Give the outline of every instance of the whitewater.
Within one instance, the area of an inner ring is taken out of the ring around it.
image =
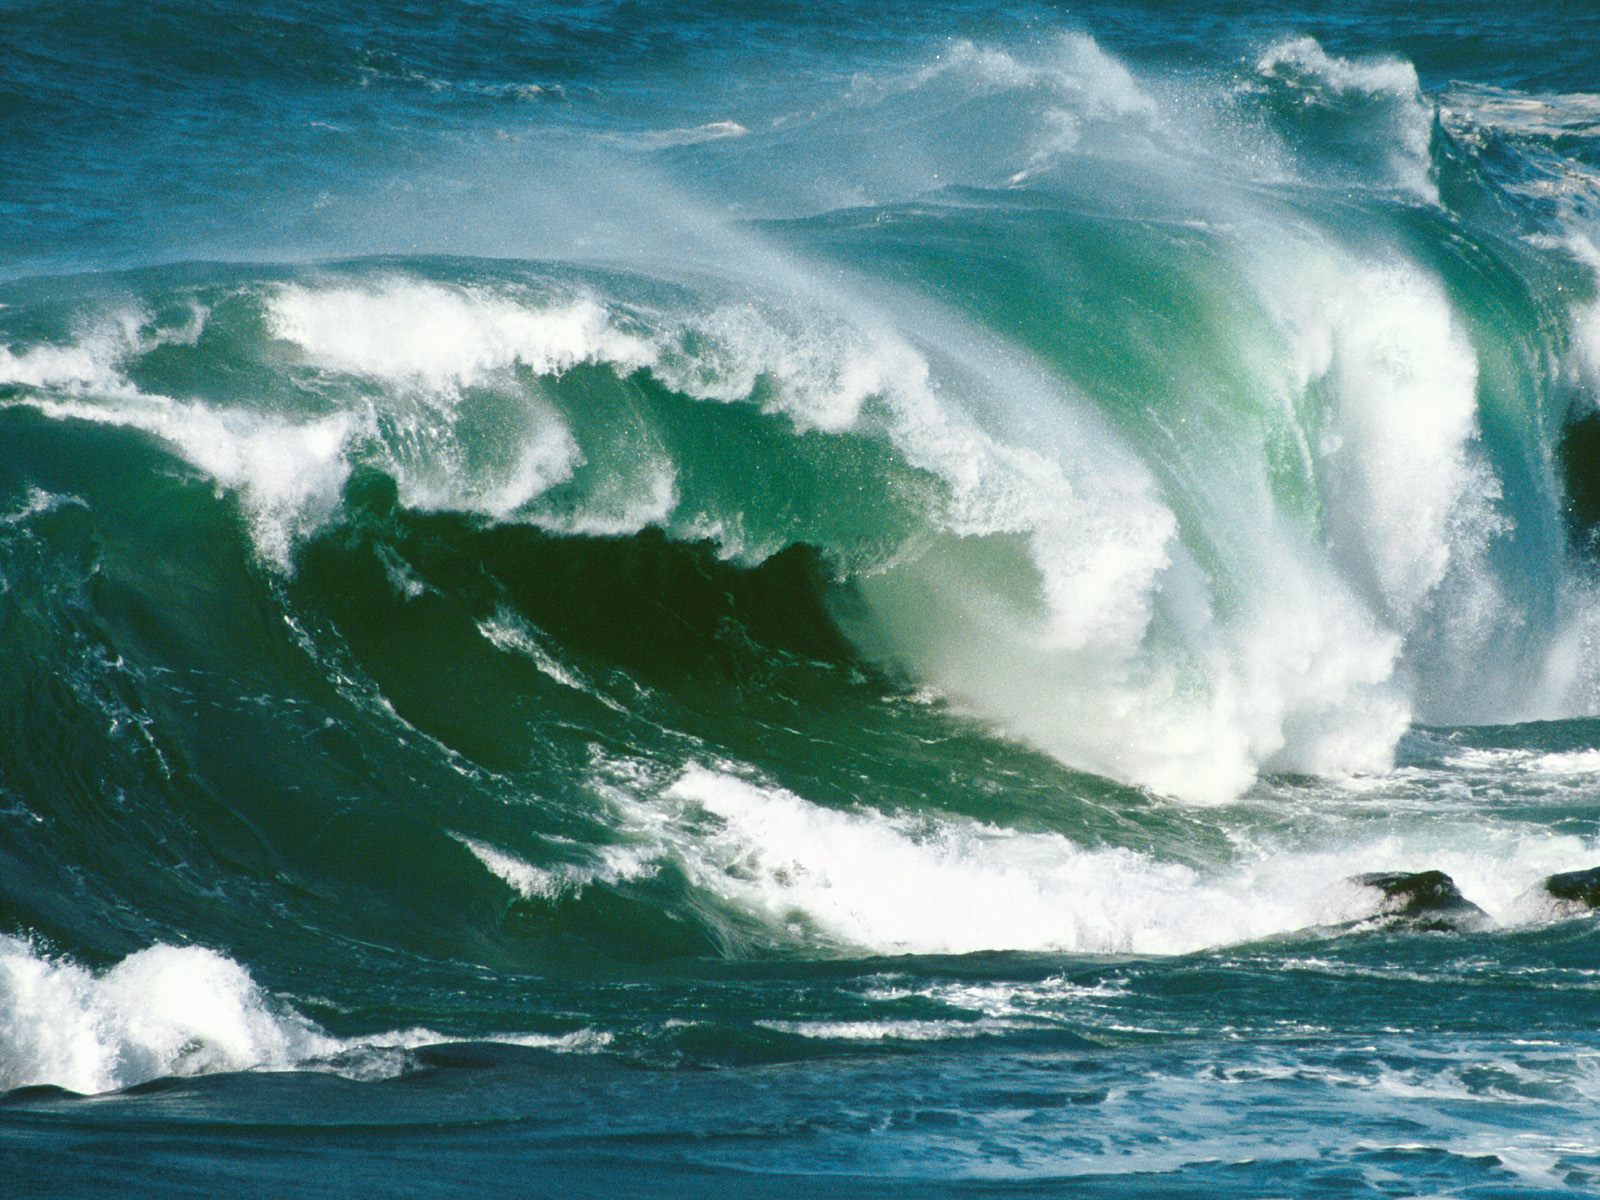
[[[541,1195],[977,1194],[1043,1187],[1080,1195],[1572,1195],[1600,1181],[1595,1003],[1600,853],[1600,120],[1594,14],[1553,2],[1520,19],[1474,4],[1447,17],[1369,0],[1357,9],[948,4],[926,12],[581,4],[540,10],[478,0],[459,11],[14,6],[0,78],[0,1165],[17,1195],[242,1193],[433,1195],[491,1179]]]

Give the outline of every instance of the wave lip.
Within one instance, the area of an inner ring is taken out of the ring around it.
[[[1284,87],[1313,112],[1359,125],[1371,121],[1376,127],[1375,136],[1353,140],[1362,155],[1376,154],[1388,166],[1394,183],[1433,205],[1441,202],[1431,156],[1434,106],[1424,93],[1414,64],[1389,55],[1357,59],[1329,55],[1316,39],[1304,36],[1280,40],[1263,52],[1256,64],[1257,73],[1271,85]]]

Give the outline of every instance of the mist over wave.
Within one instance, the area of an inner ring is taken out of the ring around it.
[[[1600,1178],[1563,1130],[1593,1114],[1593,916],[1547,881],[1600,863],[1591,787],[1599,746],[1600,112],[1582,42],[1483,13],[1497,58],[1437,13],[1354,17],[1114,7],[1092,14],[957,3],[930,15],[660,12],[609,3],[524,12],[481,0],[455,23],[274,5],[235,24],[179,3],[151,13],[18,10],[27,59],[0,70],[0,219],[0,481],[0,1092],[0,1131],[93,1092],[110,1122],[209,1112],[224,1127],[329,1122],[329,1140],[458,1122],[558,1170],[544,1132],[614,1147],[675,1119],[659,1144],[714,1182],[769,1169],[742,1137],[809,1176],[824,1145],[844,1180],[1045,1177],[1139,1159],[1210,1194],[1287,1195],[1326,1167],[1366,1186],[1391,1169],[1434,1192]],[[1443,872],[1457,917],[1405,910],[1390,878]],[[1377,1149],[1332,1145],[1327,1112],[1354,1103]],[[1183,1113],[1170,1161],[1150,1158],[1150,1113]],[[858,1085],[881,1126],[836,1107]],[[126,178],[95,166],[122,137]]]
[[[117,300],[9,304],[1,374],[15,405],[149,431],[242,499],[263,562],[292,573],[296,545],[337,519],[352,469],[384,471],[409,509],[463,512],[573,535],[621,536],[652,527],[750,565],[797,544],[817,549],[852,602],[840,623],[860,650],[1074,767],[1199,802],[1234,799],[1264,770],[1336,774],[1384,769],[1408,722],[1507,722],[1593,712],[1591,585],[1565,515],[1562,433],[1586,400],[1588,300],[1582,226],[1559,204],[1486,212],[1496,181],[1473,160],[1471,107],[1426,96],[1404,60],[1331,56],[1308,37],[1281,41],[1222,78],[1138,74],[1080,33],[1017,49],[955,41],[924,66],[859,79],[818,111],[703,148],[735,192],[749,174],[771,183],[819,156],[841,161],[893,122],[907,130],[899,152],[851,174],[875,198],[822,218],[737,226],[674,184],[672,170],[589,150],[575,178],[611,180],[646,217],[594,247],[597,260],[521,264],[412,259],[266,272],[231,267],[227,284],[129,276]]]

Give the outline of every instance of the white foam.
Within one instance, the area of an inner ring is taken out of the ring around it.
[[[1268,539],[1241,610],[1224,622],[1212,610],[1209,585],[1176,538],[1175,517],[1137,474],[1117,480],[1114,447],[1102,444],[1099,468],[1035,471],[1010,519],[1028,532],[1028,558],[1013,571],[1038,570],[1038,600],[995,590],[996,566],[968,547],[954,546],[861,583],[891,649],[942,690],[1072,765],[1197,802],[1227,802],[1248,787],[1263,765],[1333,773],[1385,768],[1410,711],[1392,681],[1399,642],[1367,617],[1345,587],[1290,540]]]
[[[1511,773],[1541,777],[1533,781],[1542,787],[1547,787],[1554,783],[1558,785],[1600,774],[1600,750],[1588,749],[1560,752],[1546,752],[1517,749],[1488,749],[1464,748],[1454,753],[1448,760],[1451,768],[1488,773],[1491,777],[1499,778]]]
[[[598,784],[636,846],[677,861],[693,885],[762,920],[783,939],[821,940],[880,953],[966,953],[984,950],[1181,953],[1372,917],[1382,897],[1348,881],[1362,872],[1443,870],[1496,921],[1519,922],[1542,917],[1528,908],[1528,890],[1549,874],[1591,865],[1600,849],[1582,838],[1480,819],[1470,812],[1445,821],[1432,814],[1387,831],[1356,826],[1348,838],[1313,849],[1267,844],[1241,849],[1235,860],[1204,871],[1121,848],[1086,848],[1059,834],[1018,832],[959,817],[823,808],[787,790],[734,774],[729,767],[693,765],[665,784],[642,767],[612,771]],[[948,1002],[1008,1019],[1027,1015],[1026,998],[951,995]]]
[[[650,527],[669,527],[681,501],[675,467],[668,461],[655,459],[645,463],[637,473],[616,469],[587,490],[580,504],[557,511],[547,505],[521,514],[522,518],[550,532],[579,536],[612,537],[635,533]]]
[[[197,337],[203,311],[178,329],[154,328],[138,311],[112,312],[86,327],[72,344],[0,350],[0,381],[38,391],[20,401],[58,419],[75,419],[139,429],[159,438],[244,503],[259,556],[276,569],[290,570],[294,545],[323,525],[337,511],[344,484],[356,458],[378,463],[397,476],[403,502],[416,508],[466,510],[507,519],[572,475],[583,455],[554,408],[531,393],[507,409],[504,434],[485,462],[470,462],[457,428],[463,387],[515,363],[549,373],[610,354],[624,371],[636,360],[639,342],[607,332],[603,310],[584,300],[564,309],[528,307],[492,295],[389,282],[370,290],[285,287],[268,299],[269,316],[283,334],[303,338],[308,353],[330,370],[358,371],[388,381],[395,389],[376,396],[340,393],[335,411],[294,418],[200,400],[181,400],[142,391],[127,378],[126,363],[158,345]],[[648,516],[662,509],[662,489],[652,475]],[[603,505],[593,523],[603,525],[617,516]]]
[[[1589,301],[1575,306],[1571,318],[1572,358],[1571,369],[1600,406],[1600,301]],[[1590,272],[1596,285],[1600,290],[1600,248],[1586,232],[1574,231],[1555,244],[1566,251]]]
[[[1402,59],[1384,56],[1352,60],[1328,54],[1313,37],[1296,37],[1277,42],[1264,52],[1256,64],[1260,74],[1298,88],[1308,83],[1336,94],[1357,94],[1387,103],[1390,115],[1390,133],[1396,145],[1389,161],[1396,182],[1422,198],[1438,204],[1438,188],[1432,177],[1431,145],[1434,108],[1423,95],[1415,66]]]
[[[1543,774],[1566,776],[1591,776],[1600,775],[1600,749],[1534,755],[1528,765],[1528,769]]]
[[[125,360],[139,352],[147,343],[145,332],[147,317],[141,310],[125,309],[107,312],[80,328],[77,338],[69,343],[39,343],[18,351],[8,346],[0,346],[0,383],[30,389],[58,389],[77,394],[89,392],[114,395],[137,394],[120,370]]]
[[[902,1020],[872,1021],[757,1021],[757,1025],[780,1032],[786,1032],[809,1038],[856,1041],[940,1041],[1002,1034],[1017,1027],[1012,1024],[988,1021],[934,1020]]]
[[[1404,262],[1368,263],[1305,247],[1293,262],[1278,257],[1263,265],[1263,289],[1289,336],[1290,390],[1299,394],[1314,384],[1326,387],[1333,401],[1327,424],[1310,430],[1325,489],[1335,553],[1355,576],[1366,576],[1382,612],[1404,632],[1410,632],[1454,562],[1477,557],[1486,538],[1506,526],[1494,509],[1499,485],[1471,454],[1477,435],[1477,361],[1474,349],[1456,322],[1442,287],[1419,269]]]
[[[1358,60],[1330,56],[1314,38],[1302,36],[1280,41],[1268,48],[1258,60],[1257,69],[1264,74],[1280,71],[1287,67],[1314,77],[1328,86],[1341,91],[1353,91],[1409,97],[1421,91],[1416,68],[1404,59],[1382,56]]]
[[[546,645],[544,635],[508,606],[500,605],[490,618],[478,623],[478,631],[500,650],[524,657],[542,673],[560,685],[589,696],[616,712],[626,714],[630,711],[599,687],[578,669],[561,661]]]
[[[336,1038],[262,990],[239,962],[200,946],[152,945],[98,974],[63,958],[46,957],[22,939],[0,935],[0,1091],[45,1083],[89,1094],[117,1089],[156,1078],[249,1070],[317,1070],[365,1079],[390,1077],[409,1068],[406,1051],[454,1040],[448,1034],[421,1027],[346,1039]],[[608,1032],[586,1028],[562,1033],[499,1033],[472,1039],[582,1053],[601,1050],[612,1040]]]
[[[36,487],[30,487],[20,507],[0,516],[0,523],[11,525],[23,524],[35,516],[69,506],[82,506],[85,502],[80,498],[75,496],[52,493]]]
[[[377,546],[377,554],[389,583],[394,592],[408,600],[417,599],[432,590],[407,561],[391,546],[385,544]]]
[[[1400,660],[1414,683],[1407,702],[1420,705],[1422,718],[1439,723],[1522,719],[1527,702],[1517,663],[1501,662],[1497,689],[1482,687],[1481,663],[1517,644],[1510,636],[1525,618],[1502,587],[1487,559],[1493,542],[1513,528],[1501,505],[1501,488],[1479,445],[1477,356],[1438,280],[1398,256],[1376,261],[1290,238],[1258,251],[1257,277],[1263,298],[1285,337],[1283,405],[1304,436],[1304,469],[1319,491],[1321,531],[1327,560],[1378,631],[1398,637]]]
[[[315,529],[336,511],[350,467],[345,448],[363,426],[359,415],[339,412],[316,420],[290,421],[242,409],[213,408],[201,402],[183,402],[126,388],[113,394],[60,400],[33,399],[31,405],[48,416],[140,429],[161,439],[221,486],[239,492],[248,514],[257,551],[267,563],[288,570],[293,543]]]
[[[361,414],[339,413],[296,421],[243,408],[180,400],[141,391],[126,377],[126,362],[161,345],[195,342],[200,335],[208,313],[197,306],[181,326],[158,326],[139,310],[113,310],[86,324],[71,344],[40,344],[19,352],[0,346],[0,383],[13,383],[38,394],[24,396],[21,401],[56,419],[75,419],[142,430],[162,440],[223,487],[238,491],[244,503],[260,555],[269,563],[287,567],[292,543],[335,511],[349,468],[344,451],[362,427]]]
[[[539,385],[508,376],[516,368],[547,380],[581,364],[605,364],[621,376],[659,363],[661,333],[649,336],[624,330],[612,312],[590,297],[562,302],[511,286],[449,287],[399,275],[355,285],[287,285],[267,298],[268,317],[276,334],[297,344],[308,360],[329,371],[380,380],[388,386],[373,422],[391,431],[372,452],[397,479],[402,502],[413,508],[478,512],[502,520],[525,520],[566,534],[613,535],[665,523],[678,503],[675,468],[661,456],[640,464],[616,463],[574,504],[557,507],[537,503],[555,487],[570,480],[586,458],[554,402]],[[495,439],[461,429],[471,407],[486,404],[485,390],[498,392]]]
[[[50,1083],[81,1092],[105,1091],[165,1075],[196,1074],[261,1066],[288,1066],[301,1059],[332,1053],[339,1045],[306,1020],[273,1004],[239,964],[214,951],[194,946],[157,945],[133,954],[100,976],[69,962],[44,959],[22,940],[0,936],[0,1091],[29,1084]]]
[[[667,349],[650,370],[678,391],[731,403],[759,393],[800,428],[837,433],[878,426],[908,462],[944,482],[946,503],[926,515],[930,526],[966,541],[926,543],[860,586],[868,603],[861,637],[946,694],[1073,765],[1197,801],[1230,800],[1250,784],[1263,763],[1320,771],[1372,770],[1386,766],[1410,710],[1391,682],[1400,646],[1330,574],[1298,561],[1294,545],[1274,542],[1257,565],[1264,582],[1242,621],[1223,628],[1210,610],[1209,587],[1178,541],[1178,523],[1151,474],[1062,382],[934,310],[917,311],[922,343],[915,346],[879,319],[780,322],[746,305],[692,319],[697,353],[680,357]],[[732,515],[676,528],[676,533],[716,537],[728,552],[760,556],[773,551]],[[1176,626],[1180,647],[1151,645],[1158,612]],[[1020,538],[1024,553],[990,550],[972,541],[1000,535]],[[1270,524],[1271,518],[1248,512],[1247,523]]]
[[[654,356],[647,342],[614,326],[605,310],[592,299],[582,298],[566,303],[540,303],[537,298],[502,295],[486,289],[446,286],[400,275],[360,286],[283,284],[266,302],[268,320],[274,335],[297,345],[311,361],[332,370],[400,382],[417,382],[435,389],[459,388],[516,365],[540,375],[557,374],[582,363],[605,362],[626,368],[646,365]]]
[[[500,520],[513,519],[552,488],[569,480],[584,458],[576,442],[558,414],[543,404],[529,403],[520,414],[520,428],[506,431],[505,441],[496,443],[498,463],[471,464],[451,413],[423,413],[403,422],[400,435],[374,454],[396,477],[401,501],[410,509],[477,512]]]
[[[516,856],[480,840],[452,832],[453,837],[470,851],[487,869],[527,900],[555,900],[569,894],[576,895],[587,885],[594,883],[616,883],[653,874],[658,869],[650,849],[623,844],[601,846],[593,849],[591,862],[585,864],[569,863],[550,868],[537,867]]]
[[[1062,36],[1046,77],[1067,103],[1058,102],[1043,109],[1028,163],[1007,180],[1012,185],[1022,184],[1058,162],[1062,157],[1081,148],[1086,127],[1107,124],[1143,127],[1154,121],[1158,112],[1155,102],[1123,64],[1105,53],[1091,37],[1079,33]]]
[[[760,786],[726,773],[693,766],[668,788],[663,798],[716,817],[718,827],[672,845],[693,882],[782,927],[800,921],[832,939],[885,952],[963,953],[987,949],[1141,950],[1174,952],[1294,925],[1296,916],[1206,886],[1185,866],[1162,864],[1125,850],[1085,851],[1059,835],[1017,833],[978,823],[822,809],[783,789]]]
[[[975,1013],[1011,1024],[1059,1020],[1065,1011],[1081,1014],[1083,1005],[1096,1005],[1103,1001],[1117,1001],[1126,995],[1125,981],[1105,980],[1093,985],[1074,984],[1062,976],[1053,976],[1034,982],[938,982],[912,989],[897,987],[872,987],[863,994],[867,1000],[888,1003],[915,997],[930,1000],[940,1005]]]
[[[395,476],[407,506],[474,511],[567,532],[618,534],[658,524],[683,537],[714,536],[725,555],[755,561],[782,548],[794,531],[753,527],[742,512],[709,512],[684,503],[671,462],[648,454],[641,470],[608,470],[589,496],[540,503],[584,458],[560,414],[536,389],[507,391],[496,412],[506,435],[469,453],[459,426],[464,404],[488,402],[472,389],[503,387],[513,367],[547,375],[587,362],[652,372],[663,384],[704,401],[760,402],[804,432],[885,436],[908,464],[943,482],[944,500],[924,515],[930,529],[957,540],[1014,537],[1024,549],[1002,573],[969,569],[977,546],[939,545],[866,587],[874,643],[934,686],[1071,764],[1200,801],[1234,797],[1273,756],[1328,769],[1370,768],[1393,745],[1394,706],[1349,705],[1365,722],[1337,719],[1343,692],[1355,695],[1381,673],[1382,649],[1331,654],[1328,643],[1354,626],[1348,620],[1296,633],[1323,686],[1315,695],[1218,640],[1204,585],[1177,545],[1178,525],[1151,474],[1076,394],[1011,348],[932,308],[916,311],[917,345],[879,312],[794,280],[795,300],[780,306],[726,303],[617,316],[591,297],[561,303],[512,285],[452,287],[392,274],[360,283],[279,285],[264,298],[270,326],[321,370],[382,381],[383,391],[333,389],[335,413],[297,422],[137,393],[117,371],[117,356],[148,334],[103,333],[55,376],[58,394],[35,402],[48,413],[132,425],[160,436],[244,500],[263,558],[287,569],[294,544],[334,513],[352,460],[374,461]],[[1160,610],[1180,622],[1188,649],[1176,662],[1148,643]],[[1063,53],[1076,73],[1106,67],[1093,47],[1073,43]],[[1303,754],[1291,724],[1333,730]],[[1137,103],[1106,98],[1111,110]],[[95,378],[92,395],[76,379]]]
[[[546,648],[536,630],[511,609],[503,605],[498,607],[492,617],[478,623],[479,632],[497,648],[526,657],[544,674],[558,683],[573,690],[591,694],[595,691],[592,685],[578,673],[564,665]]]
[[[1027,159],[1018,170],[1014,163],[995,179],[988,178],[982,167],[995,157],[990,146],[972,145],[969,162],[947,164],[962,177],[985,183],[1004,182],[1017,186],[1058,165],[1063,158],[1081,150],[1092,136],[1146,135],[1160,115],[1156,100],[1124,64],[1104,51],[1092,36],[1079,32],[1062,33],[1031,53],[961,40],[952,43],[929,63],[902,80],[871,87],[859,80],[852,94],[857,101],[900,88],[919,93],[933,85],[979,95],[1013,94],[1022,101],[1012,119],[1026,130],[1020,144]],[[1001,146],[1010,147],[1013,139],[1006,135],[996,139]],[[929,183],[942,182],[937,172]]]
[[[1448,107],[1441,110],[1441,118],[1455,131],[1465,133],[1477,129],[1494,129],[1525,137],[1550,138],[1566,137],[1587,138],[1600,137],[1600,93],[1532,93],[1480,84],[1453,82],[1446,96]]]
[[[284,285],[269,296],[265,305],[274,334],[296,344],[309,361],[328,371],[381,380],[393,390],[383,397],[383,424],[394,427],[378,457],[397,479],[402,502],[414,508],[479,512],[495,518],[525,520],[565,533],[614,535],[665,522],[677,504],[676,475],[670,462],[653,461],[634,477],[618,466],[578,505],[553,511],[534,503],[571,477],[586,458],[557,409],[537,388],[518,384],[505,373],[517,368],[548,379],[581,364],[605,364],[622,376],[658,362],[659,348],[652,340],[621,328],[608,310],[588,296],[562,303],[515,287],[450,287],[401,275],[354,285]],[[515,400],[501,404],[503,429],[488,462],[470,461],[459,423],[469,401],[466,388],[510,388]]]
[[[493,874],[526,899],[553,899],[568,890],[569,883],[563,874],[540,868],[481,841],[458,834],[451,834],[463,845]]]
[[[1149,117],[1157,111],[1154,101],[1124,64],[1105,52],[1091,35],[1079,32],[1065,32],[1048,42],[1041,54],[1027,55],[962,39],[954,42],[907,81],[911,87],[921,87],[934,80],[953,76],[994,89],[1008,91],[1044,86],[1059,99],[1071,98],[1079,114],[1088,118]]]
[[[703,143],[747,136],[751,131],[739,122],[731,120],[720,120],[689,128],[677,128],[651,131],[619,139],[650,149],[695,145]]]
[[[1576,363],[1580,375],[1591,388],[1591,394],[1600,395],[1600,304],[1581,306],[1573,316],[1573,340]],[[1600,277],[1600,266],[1596,274]]]
[[[681,316],[649,369],[670,388],[701,399],[730,403],[746,401],[767,385],[766,407],[789,418],[798,429],[840,433],[856,427],[868,399],[900,393],[926,375],[926,365],[917,353],[887,330],[866,328],[817,312],[766,311],[747,304],[729,304]],[[675,347],[691,337],[696,349],[685,355]]]

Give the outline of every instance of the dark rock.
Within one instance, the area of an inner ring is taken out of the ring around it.
[[[1600,867],[1551,875],[1543,881],[1542,886],[1550,896],[1575,908],[1600,909]]]
[[[1350,882],[1379,891],[1383,897],[1376,919],[1385,926],[1424,930],[1457,931],[1479,928],[1491,923],[1487,913],[1464,897],[1452,879],[1445,873],[1435,870],[1413,873],[1371,873],[1351,877]]]

